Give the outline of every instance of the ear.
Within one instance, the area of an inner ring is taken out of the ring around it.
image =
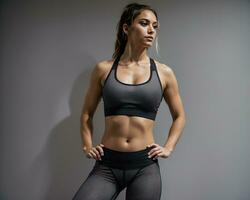
[[[127,24],[125,22],[123,25],[123,31],[127,36],[128,34],[128,32],[129,28]]]

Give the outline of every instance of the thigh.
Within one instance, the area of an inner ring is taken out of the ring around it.
[[[93,168],[84,182],[83,182],[74,196],[72,200],[112,200],[116,198],[120,192],[118,187],[114,176],[109,167],[96,162]]]
[[[138,172],[131,183],[127,186],[126,195],[126,200],[160,200],[162,188],[162,181],[161,176],[159,163],[154,163],[143,168]]]

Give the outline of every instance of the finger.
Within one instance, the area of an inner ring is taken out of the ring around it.
[[[99,160],[101,159],[101,157],[99,152],[95,147],[93,150],[96,155],[95,158]]]
[[[89,153],[88,151],[87,157],[90,158],[94,158],[94,154],[90,151]]]
[[[95,159],[96,155],[93,150],[90,150],[88,153],[88,154],[90,157],[91,158]]]
[[[154,160],[155,160],[160,156],[154,156],[156,157],[152,158]]]
[[[151,154],[160,149],[159,147],[154,147],[156,148],[151,149],[148,154],[150,155]]]
[[[150,144],[146,147],[151,147],[155,145],[155,143],[151,143],[153,144]]]
[[[98,146],[96,147],[102,156],[104,155],[104,152],[101,146]]]
[[[158,157],[164,157],[164,155],[162,151],[158,153],[157,156]]]
[[[94,154],[94,159],[97,159],[95,160],[99,159],[98,156],[98,152],[95,148],[95,146],[92,150],[92,154]]]
[[[155,143],[153,143],[149,146],[152,147],[158,147],[159,145]]]
[[[102,145],[101,143],[100,146],[104,147],[103,143]]]
[[[161,153],[161,150],[158,150],[154,152],[150,155],[151,158],[152,156],[152,158],[156,156],[160,153]]]

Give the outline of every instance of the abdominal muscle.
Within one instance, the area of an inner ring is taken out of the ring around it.
[[[110,116],[105,117],[105,129],[104,134],[101,140],[101,142],[104,146],[113,150],[125,152],[139,151],[140,150],[146,149],[147,145],[154,143],[153,130],[154,121],[146,118],[134,116],[118,115]]]

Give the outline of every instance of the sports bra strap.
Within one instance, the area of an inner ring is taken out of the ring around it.
[[[150,57],[150,63],[152,71],[156,71],[156,68],[154,60]]]
[[[112,69],[115,69],[117,66],[120,59],[120,56],[118,56],[114,61],[112,67]]]

